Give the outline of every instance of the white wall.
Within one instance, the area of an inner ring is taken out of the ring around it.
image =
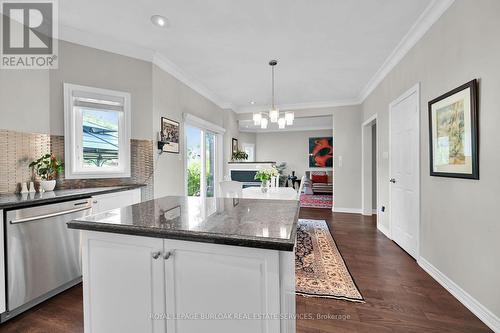
[[[309,137],[327,137],[333,135],[332,130],[320,130],[318,131],[290,131],[263,133],[256,133],[256,146],[257,148],[256,161],[274,161],[278,163],[286,162],[288,167],[284,170],[286,175],[291,174],[292,171],[295,171],[297,177],[301,178],[306,170],[327,170],[324,168],[309,168]],[[332,168],[328,168],[330,171]]]
[[[428,262],[478,301],[496,316],[500,318],[500,266],[498,257],[500,253],[500,224],[496,207],[500,201],[500,179],[499,175],[500,155],[500,143],[498,126],[500,119],[498,98],[500,90],[500,0],[457,0],[370,95],[362,105],[364,119],[368,119],[373,113],[378,113],[377,128],[379,135],[379,203],[388,207],[389,185],[389,160],[382,158],[382,154],[389,151],[388,104],[418,82],[421,84],[421,127],[420,136],[421,152],[420,156],[421,178],[421,224],[420,255]],[[479,98],[480,180],[470,180],[433,177],[429,176],[429,164],[428,101],[474,78],[480,79]],[[379,216],[380,223],[387,227],[389,222],[387,214]]]

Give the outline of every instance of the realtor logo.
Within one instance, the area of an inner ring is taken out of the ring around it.
[[[0,68],[23,69],[44,69],[57,68],[57,23],[56,25],[57,3],[53,0],[31,0],[30,2],[14,1],[3,1],[1,6],[3,18],[2,26],[1,59]]]

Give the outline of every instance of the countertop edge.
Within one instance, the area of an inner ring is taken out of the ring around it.
[[[98,188],[88,188],[88,192],[82,193],[76,193],[72,194],[64,195],[57,197],[37,199],[21,202],[14,202],[10,203],[0,204],[0,210],[23,208],[41,205],[41,204],[54,203],[75,199],[85,198],[94,195],[99,195],[111,193],[119,192],[141,188],[146,187],[146,184],[132,184],[128,185],[110,186],[108,190],[104,187]],[[85,190],[85,188],[77,188],[75,189],[66,189],[69,190]],[[20,195],[18,194],[12,194],[15,195]]]
[[[67,223],[69,229],[73,229],[121,234],[146,237],[170,239],[207,243],[264,249],[290,252],[294,250],[296,233],[297,220],[295,220],[289,239],[279,239],[273,238],[265,239],[250,237],[226,235],[213,233],[190,231],[177,231],[135,227],[118,226],[118,227],[96,222],[92,222],[72,221]]]

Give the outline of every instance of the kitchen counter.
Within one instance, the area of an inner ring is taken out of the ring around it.
[[[90,216],[78,218],[67,224],[69,228],[80,230],[82,245],[82,258],[84,325],[85,332],[166,332],[189,333],[193,332],[242,333],[270,332],[275,333],[295,333],[295,265],[294,248],[299,208],[299,200],[282,200],[210,198],[172,196],[156,199]]]
[[[296,230],[298,218],[299,204],[298,200],[269,200],[181,197],[164,197],[123,208],[109,211],[99,214],[82,218],[68,223],[68,228],[151,237],[192,241],[287,251],[293,251],[295,243]]]
[[[0,209],[20,208],[30,206],[41,204],[52,203],[68,200],[84,198],[90,197],[90,196],[129,190],[143,187],[146,185],[138,184],[131,184],[133,185],[128,185],[108,187],[85,188],[73,189],[63,189],[40,193],[30,193],[22,194],[18,193],[14,194],[0,194]]]

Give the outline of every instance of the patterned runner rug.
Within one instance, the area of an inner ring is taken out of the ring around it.
[[[296,294],[311,297],[331,298],[364,303],[364,300],[355,283],[332,237],[327,224],[325,220],[305,220],[301,219],[298,224],[297,237],[295,270],[296,272]]]
[[[326,208],[331,209],[333,204],[333,196],[331,195],[325,195],[305,194],[301,194],[300,199],[300,206],[306,208]]]

